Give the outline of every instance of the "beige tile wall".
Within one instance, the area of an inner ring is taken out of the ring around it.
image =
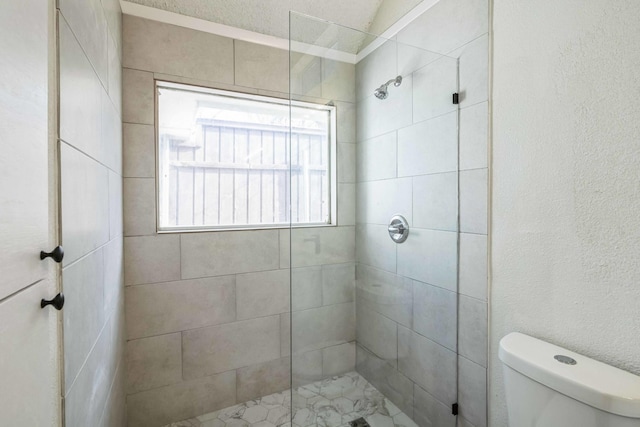
[[[124,230],[127,333],[128,418],[130,427],[156,426],[206,413],[229,405],[288,388],[291,380],[290,334],[293,333],[294,382],[309,382],[355,369],[355,320],[354,303],[355,261],[355,66],[298,54],[295,79],[305,80],[297,92],[297,98],[324,103],[333,101],[338,111],[338,227],[282,230],[230,231],[157,235],[155,217],[154,79],[289,98],[289,52],[125,15],[123,22]],[[293,269],[293,303],[290,299],[290,265]],[[290,325],[290,310],[294,311],[293,332]]]

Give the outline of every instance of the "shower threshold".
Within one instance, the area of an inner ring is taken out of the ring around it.
[[[349,373],[296,388],[292,395],[288,390],[259,398],[194,418],[170,424],[164,427],[307,427],[312,426],[335,427],[350,427],[352,422],[363,418],[370,427],[418,427],[413,421],[359,374],[355,372]],[[292,424],[290,414],[292,405],[294,414]]]

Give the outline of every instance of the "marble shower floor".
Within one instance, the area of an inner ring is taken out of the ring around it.
[[[305,427],[311,426],[334,427],[348,426],[350,421],[364,417],[372,427],[417,427],[414,422],[360,375],[354,371],[346,374],[300,387],[294,390],[293,397],[294,418],[292,426],[290,417],[291,401],[291,394],[288,390],[280,393],[276,393],[191,419],[173,423],[164,427]]]

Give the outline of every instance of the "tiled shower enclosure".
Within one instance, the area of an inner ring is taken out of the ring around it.
[[[129,426],[281,426],[342,426],[362,416],[372,425],[486,426],[486,344],[487,30],[487,2],[476,0],[442,0],[389,40],[292,13],[289,50],[278,49],[130,16],[123,18],[124,231],[127,345],[127,406]],[[244,230],[158,233],[156,183],[156,81],[190,85],[327,106],[336,109],[334,166],[329,173],[335,198],[330,201],[331,225]],[[411,229],[405,243],[394,243],[387,229],[392,215],[404,215]],[[388,84],[386,100],[373,95],[376,88],[401,75],[400,85]],[[452,406],[458,403],[459,415],[452,415]],[[459,104],[453,102],[453,93],[459,93]]]

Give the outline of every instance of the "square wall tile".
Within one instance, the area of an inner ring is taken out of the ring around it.
[[[125,285],[130,285],[171,281],[180,279],[180,235],[157,235],[155,236],[148,236],[126,237],[124,242],[125,266]]]
[[[232,39],[159,22],[136,17],[129,15],[123,15],[123,67],[128,68],[225,83],[234,84],[234,52]]]
[[[457,113],[454,112],[434,119],[422,122],[398,131],[398,176],[411,176],[436,173],[457,171],[458,153],[457,120]]]
[[[236,319],[236,303],[235,276],[230,276],[188,280],[133,286],[127,287],[125,291],[125,300],[128,336],[132,339],[176,332],[208,326],[232,322]]]
[[[175,333],[128,341],[127,345],[127,358],[126,362],[127,372],[127,389],[129,394],[177,383],[182,381],[181,338],[181,333]]]
[[[249,231],[231,231],[182,234],[181,239],[181,262],[182,278],[193,278],[259,271],[274,270],[279,269],[279,243],[278,230],[253,230]]]
[[[227,371],[238,368],[277,359],[280,357],[280,317],[276,315],[257,319],[248,320],[186,331],[182,332],[183,364],[183,379],[193,379]]]
[[[234,58],[235,84],[241,86],[253,88],[270,90],[285,93],[289,93],[289,52],[284,50],[238,40],[233,40],[234,46]]]
[[[238,320],[248,319],[261,317],[288,312],[290,308],[290,274],[289,270],[276,270],[263,272],[240,274],[236,275],[236,285],[237,317]]]
[[[487,169],[476,169],[478,170],[460,171],[460,228],[462,232],[481,234],[487,234],[488,219],[487,215],[487,184]]]

